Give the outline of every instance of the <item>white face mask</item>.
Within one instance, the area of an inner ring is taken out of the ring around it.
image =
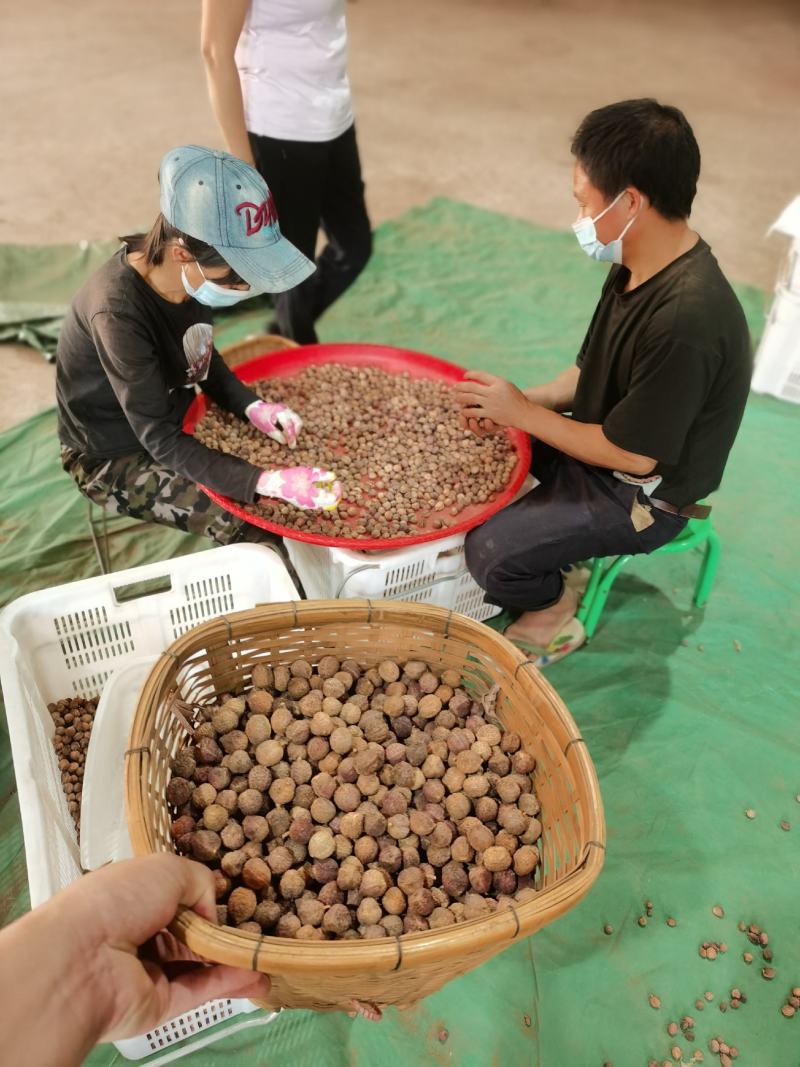
[[[242,290],[228,288],[220,285],[205,277],[199,263],[196,263],[197,268],[204,280],[196,290],[192,288],[186,276],[185,267],[181,268],[181,277],[184,289],[188,295],[204,305],[214,308],[222,308],[232,306],[255,295],[252,289]]]
[[[610,209],[614,207],[624,194],[626,190],[622,190],[606,208],[594,218],[588,217],[579,220],[571,226],[580,244],[586,254],[595,260],[622,264],[622,242],[623,238],[637,217],[639,213],[627,223],[617,239],[604,245],[597,237],[595,225]]]

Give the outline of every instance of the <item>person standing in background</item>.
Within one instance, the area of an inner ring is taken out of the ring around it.
[[[203,0],[201,42],[212,107],[229,151],[257,169],[268,182],[274,196],[284,236],[313,261],[320,227],[329,241],[317,259],[317,273],[291,291],[276,295],[274,330],[302,344],[317,343],[315,321],[351,285],[369,260],[372,248],[371,224],[367,213],[346,65],[347,37],[344,0]]]

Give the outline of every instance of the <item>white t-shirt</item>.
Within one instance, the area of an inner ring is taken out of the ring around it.
[[[235,55],[242,86],[247,130],[253,133],[280,139],[317,142],[331,140],[343,133],[353,122],[350,88],[346,70],[347,40],[344,0],[252,0]]]

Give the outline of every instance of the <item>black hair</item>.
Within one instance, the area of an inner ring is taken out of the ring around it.
[[[214,279],[217,284],[230,285],[248,284],[229,265],[215,248],[178,230],[167,221],[160,212],[149,232],[123,236],[118,239],[127,246],[129,252],[141,253],[148,265],[155,266],[162,264],[168,242],[181,241],[187,250],[202,267],[228,268],[228,275]]]
[[[648,197],[651,204],[666,219],[673,220],[689,218],[700,171],[700,152],[692,129],[683,113],[675,107],[660,104],[651,97],[618,102],[590,112],[580,124],[572,140],[571,150],[593,185],[608,197],[612,198],[631,185]]]

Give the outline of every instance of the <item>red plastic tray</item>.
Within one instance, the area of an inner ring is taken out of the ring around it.
[[[233,372],[246,383],[272,377],[292,377],[310,366],[329,363],[380,368],[390,373],[408,373],[411,377],[433,379],[454,383],[461,380],[465,373],[463,368],[433,356],[388,346],[364,344],[321,344],[283,350],[256,357],[235,367]],[[401,548],[448,537],[481,524],[512,500],[528,472],[531,455],[530,437],[522,431],[511,429],[505,431],[513,444],[518,458],[507,487],[492,502],[470,505],[460,513],[456,522],[444,528],[427,530],[403,537],[387,539],[334,537],[290,528],[249,513],[241,504],[204,486],[199,486],[210,498],[230,512],[257,526],[287,538],[320,545],[366,550]],[[202,393],[193,401],[184,419],[184,430],[191,434],[209,406],[207,399]]]

